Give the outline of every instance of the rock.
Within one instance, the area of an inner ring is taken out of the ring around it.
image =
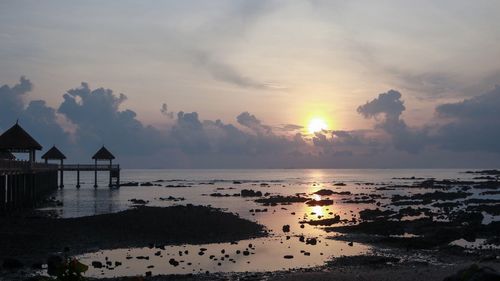
[[[243,254],[244,256],[248,256],[250,253],[250,252],[246,250],[242,252],[244,253]]]
[[[322,200],[310,200],[305,203],[309,206],[322,206],[333,205],[333,200],[328,199],[324,199]]]
[[[317,243],[317,239],[315,238],[310,238],[306,239],[306,244],[311,245],[316,245]]]
[[[283,232],[288,233],[286,232],[290,232],[290,225],[284,225],[282,228]]]
[[[244,189],[242,190],[241,191],[241,197],[262,197],[262,193],[261,191],[257,191]]]
[[[132,198],[134,199],[130,199],[129,201],[136,205],[144,205],[150,202],[145,200],[139,199]]]
[[[286,255],[285,254],[284,259],[292,259],[295,257],[292,255]]]
[[[99,269],[103,267],[103,266],[102,262],[98,261],[92,261],[91,265],[95,268],[99,268]]]
[[[169,260],[169,264],[174,266],[175,267],[179,265],[179,262],[172,258]]]
[[[457,273],[451,276],[445,278],[444,281],[496,281],[500,280],[500,274],[493,269],[489,267],[480,267],[476,264],[472,264],[469,268],[458,271]]]
[[[23,263],[20,261],[16,259],[12,258],[5,258],[3,262],[2,267],[7,270],[16,270],[22,267],[23,267]]]

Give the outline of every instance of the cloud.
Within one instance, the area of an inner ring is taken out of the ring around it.
[[[172,112],[168,111],[168,108],[166,103],[163,103],[161,108],[160,110],[161,114],[169,118],[169,119],[173,119],[174,117],[174,112]]]
[[[269,126],[263,125],[260,120],[253,115],[247,112],[244,112],[237,116],[237,122],[241,125],[252,130],[254,132],[260,134],[267,134],[271,133],[271,127]]]
[[[215,59],[204,52],[197,52],[195,55],[196,60],[199,65],[204,67],[212,76],[214,79],[231,84],[244,88],[256,89],[260,90],[265,89],[269,89],[271,88],[268,84],[257,81],[243,74],[234,67],[228,64]]]
[[[439,146],[445,149],[456,151],[484,151],[500,153],[500,142],[497,141],[500,137],[500,113],[500,87],[496,86],[493,90],[484,94],[454,103],[448,103],[440,105],[436,108],[437,117],[444,120],[444,124],[435,129],[435,139]]]
[[[378,97],[357,108],[357,111],[366,118],[373,118],[377,121],[376,128],[383,130],[390,135],[396,148],[413,153],[417,153],[426,145],[427,137],[427,128],[409,128],[406,123],[401,117],[401,115],[405,109],[404,103],[401,99],[402,96],[400,92],[393,90],[389,90],[388,92],[379,94]]]
[[[18,84],[11,87],[4,85],[0,88],[0,128],[4,130],[12,126],[18,118],[21,125],[34,136],[37,136],[38,141],[45,147],[56,144],[60,147],[66,148],[69,144],[68,135],[61,126],[56,111],[52,108],[47,106],[45,101],[41,100],[35,100],[28,103],[25,100],[26,97],[33,88],[33,84],[26,77],[21,77]]]
[[[145,168],[272,168],[385,167],[418,167],[463,166],[481,163],[500,164],[497,156],[500,151],[499,139],[500,113],[495,109],[500,108],[500,86],[485,94],[457,102],[438,105],[434,121],[419,127],[410,127],[402,117],[406,108],[400,92],[391,90],[358,107],[357,112],[366,118],[376,120],[373,128],[362,130],[336,130],[319,132],[311,136],[302,134],[302,126],[291,124],[273,127],[265,123],[250,112],[243,112],[237,116],[233,124],[217,120],[202,120],[198,112],[170,112],[166,104],[162,104],[161,113],[170,117],[169,126],[157,127],[148,126],[139,120],[135,112],[126,108],[127,96],[104,88],[92,88],[86,83],[67,91],[57,109],[49,107],[44,100],[25,101],[33,86],[29,80],[22,78],[19,83],[11,87],[7,85],[0,87],[0,126],[5,130],[19,117],[23,126],[47,148],[53,144],[58,145],[72,162],[85,162],[102,145],[106,145],[126,167]],[[63,128],[72,127],[71,134]]]
[[[99,88],[92,90],[87,83],[82,83],[80,87],[68,90],[63,96],[64,100],[60,105],[58,109],[59,113],[64,115],[70,122],[76,125],[76,137],[79,147],[88,152],[93,151],[102,145],[106,145],[113,148],[118,154],[137,154],[150,153],[161,147],[161,133],[156,129],[150,126],[144,126],[136,117],[136,113],[128,109],[120,110],[120,106],[126,101],[127,97],[123,94],[115,94],[109,89]]]

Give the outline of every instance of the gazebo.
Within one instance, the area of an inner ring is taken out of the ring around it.
[[[109,183],[109,187],[113,186],[112,185],[112,171],[111,173],[112,160],[115,159],[114,155],[108,150],[103,146],[94,154],[95,155],[91,158],[96,161],[95,162],[95,176],[94,187],[97,188],[97,167],[98,161],[109,161],[110,171]]]
[[[16,122],[16,124],[3,133],[0,137],[0,151],[6,151],[12,153],[29,153],[29,162],[34,164],[36,156],[35,154],[37,150],[42,150],[42,146],[30,135]]]
[[[45,153],[41,158],[44,159],[46,164],[47,164],[49,160],[59,160],[60,162],[60,188],[64,188],[63,177],[63,162],[66,157],[59,149],[55,147],[55,145]]]

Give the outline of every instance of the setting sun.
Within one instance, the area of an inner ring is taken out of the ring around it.
[[[313,134],[317,132],[319,132],[323,130],[325,130],[329,127],[328,126],[324,119],[318,118],[315,118],[311,119],[308,125],[308,129],[309,133]]]

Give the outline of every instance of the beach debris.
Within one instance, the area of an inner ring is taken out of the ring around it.
[[[295,257],[292,255],[286,255],[285,254],[284,259],[292,259]]]

